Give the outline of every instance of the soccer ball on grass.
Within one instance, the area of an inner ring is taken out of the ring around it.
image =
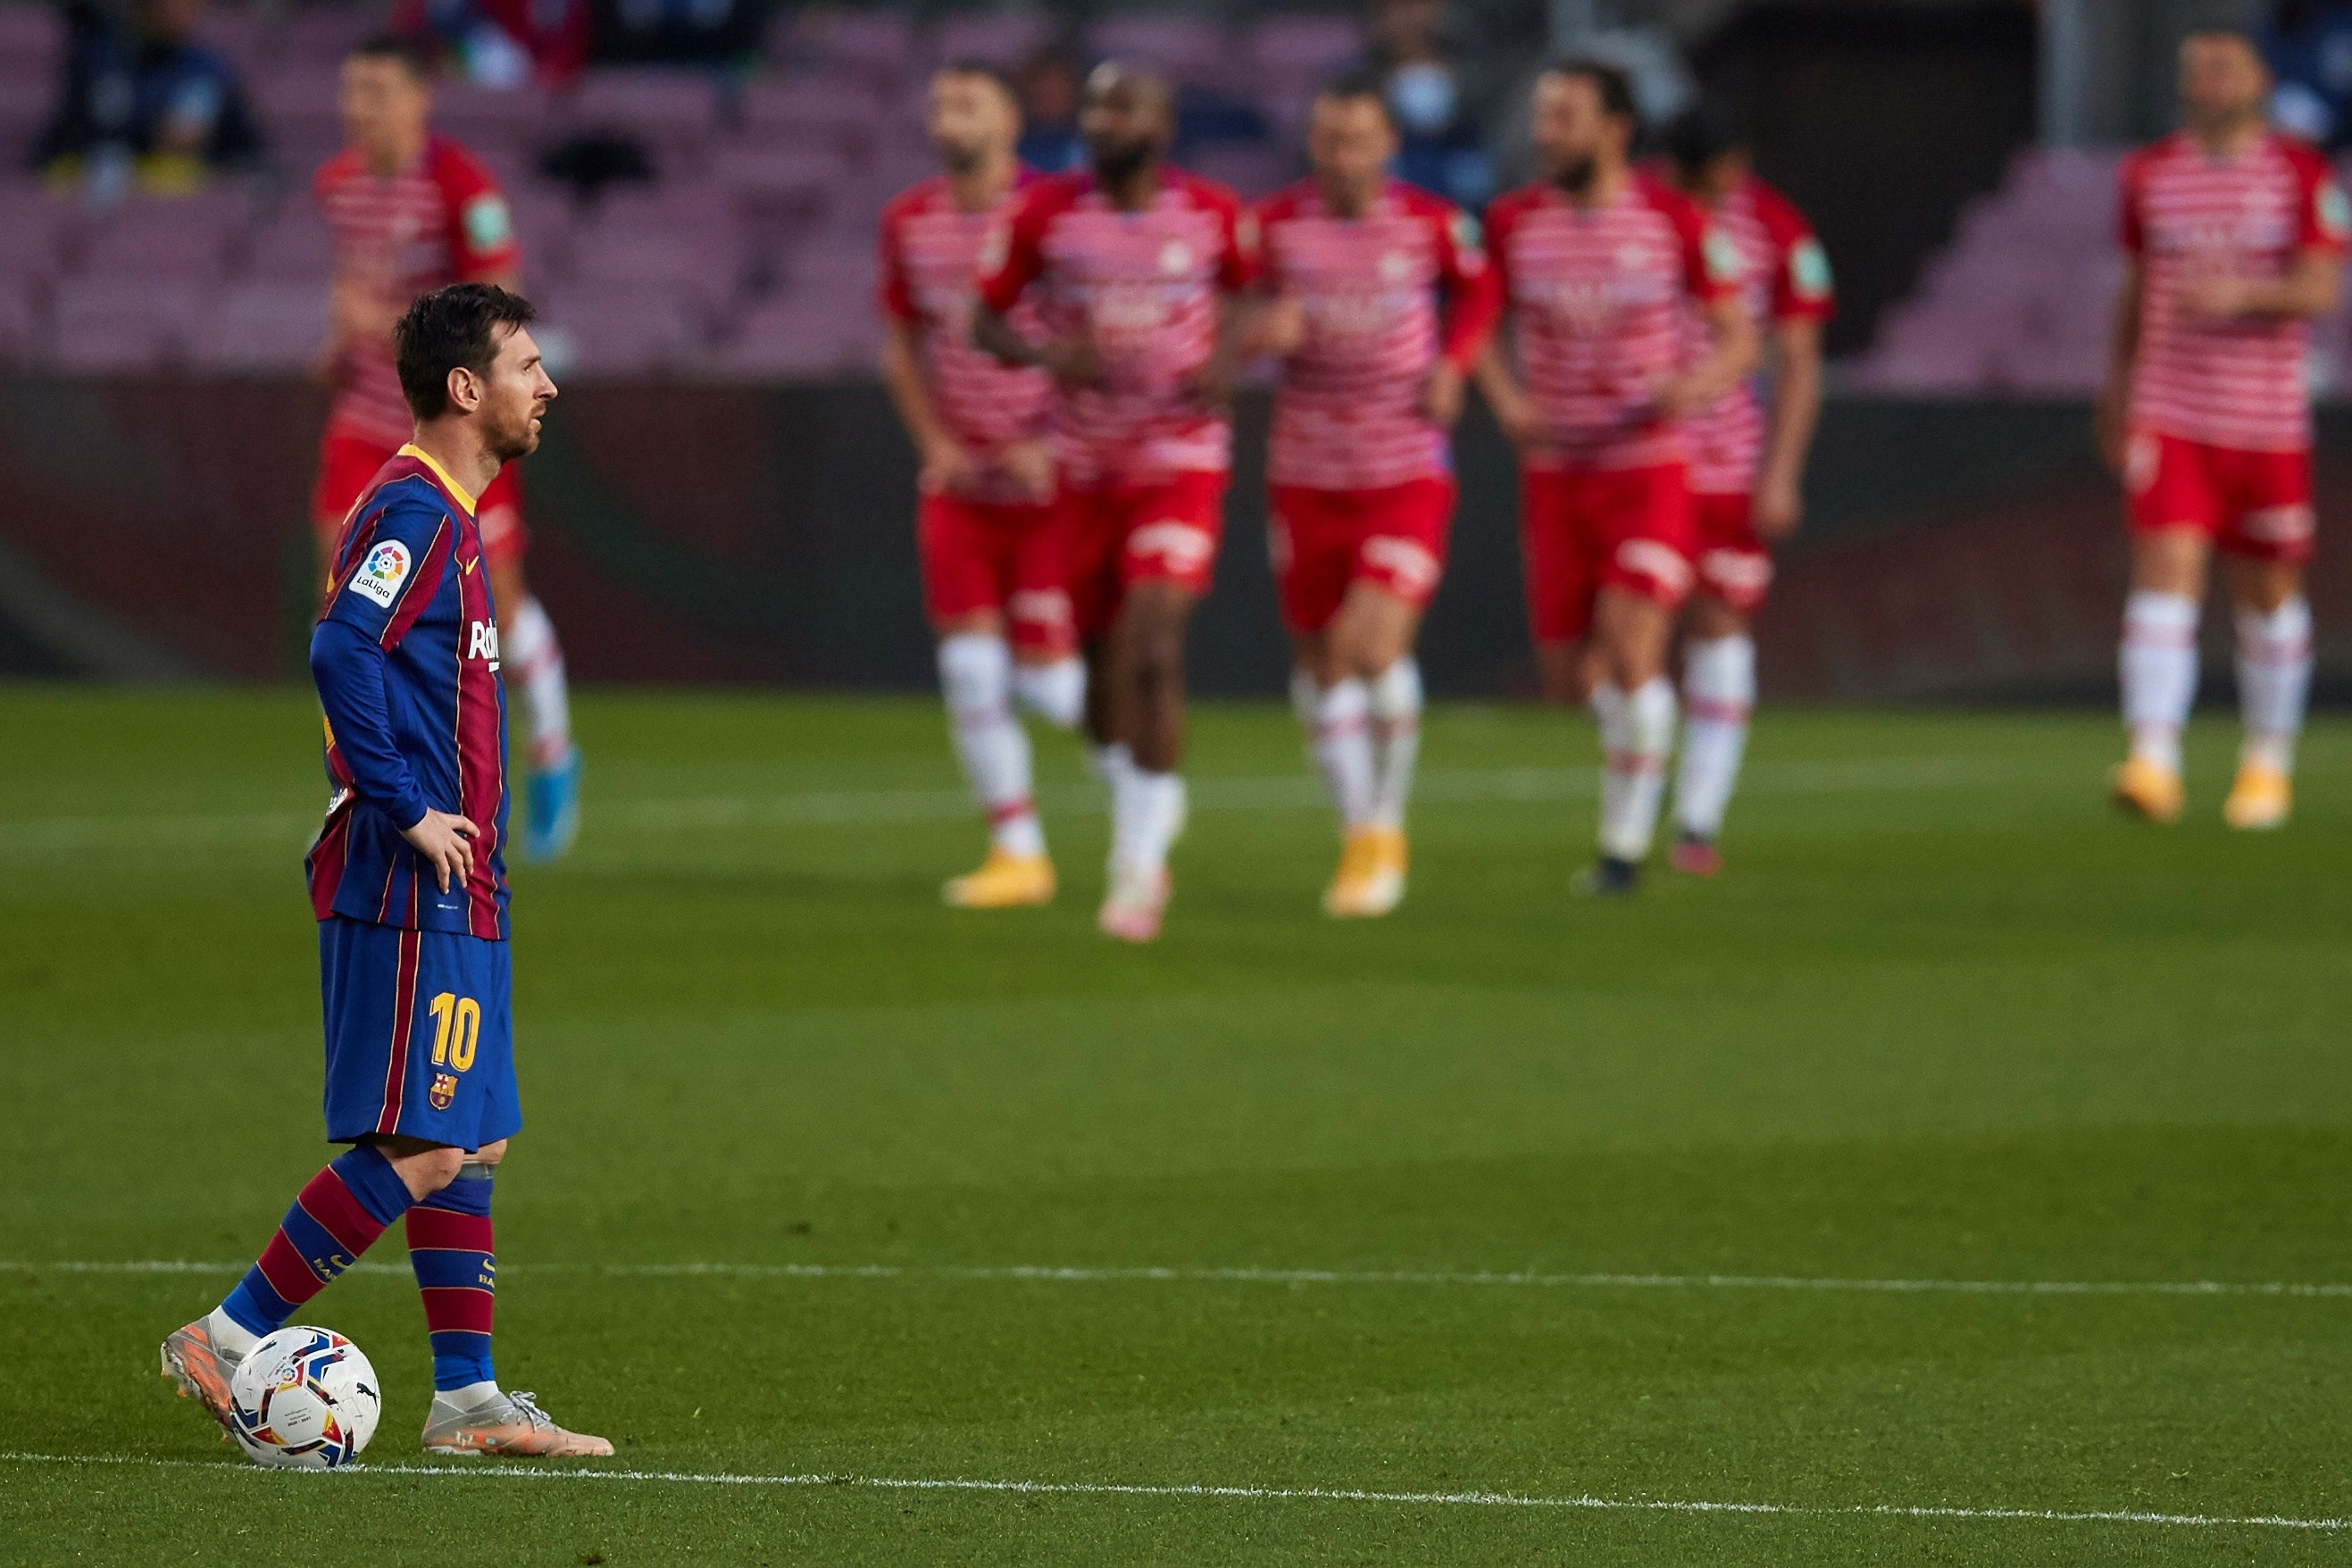
[[[241,1361],[231,1381],[229,1431],[237,1444],[257,1464],[280,1468],[332,1468],[350,1463],[363,1450],[377,1425],[382,1405],[375,1373],[366,1356],[352,1342],[334,1331],[310,1326],[287,1326],[267,1336]]]

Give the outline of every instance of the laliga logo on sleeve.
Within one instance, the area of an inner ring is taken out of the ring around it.
[[[373,547],[349,584],[350,590],[383,608],[390,609],[412,567],[409,549],[398,540],[383,540]]]

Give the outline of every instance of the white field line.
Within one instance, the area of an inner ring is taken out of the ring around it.
[[[1241,1284],[1339,1287],[1358,1286],[1515,1288],[1609,1290],[1758,1291],[1916,1295],[2352,1299],[2352,1283],[2199,1280],[2011,1280],[1838,1278],[1762,1275],[1373,1270],[1237,1268],[773,1264],[700,1262],[603,1265],[501,1262],[501,1278],[542,1274],[593,1275],[610,1279],[724,1278],[752,1279],[884,1279],[991,1282]],[[233,1275],[244,1272],[246,1263],[159,1259],[155,1260],[0,1260],[0,1272],[92,1275]],[[409,1277],[405,1264],[362,1262],[354,1271]]]
[[[2060,1524],[2131,1524],[2167,1527],[2262,1529],[2336,1532],[2352,1530],[2352,1519],[2184,1514],[2130,1510],[2066,1510],[1921,1504],[1816,1505],[1525,1494],[1501,1491],[1391,1491],[1338,1488],[1053,1481],[809,1474],[778,1474],[504,1467],[479,1461],[471,1465],[359,1464],[341,1473],[347,1476],[773,1488],[850,1488],[887,1490],[1258,1501],[1298,1501],[1715,1515],[2034,1522]],[[0,1451],[0,1464],[112,1467],[228,1472],[252,1476],[304,1477],[326,1472],[269,1471],[248,1464],[119,1456],[79,1456]]]
[[[974,812],[969,795],[961,790],[876,789],[591,803],[595,830],[650,833],[713,829],[963,821]],[[0,855],[30,856],[103,849],[154,849],[272,842],[299,844],[318,827],[315,814],[269,813],[0,819]],[[1995,761],[1952,756],[1751,764],[1742,781],[1747,793],[1771,795],[1861,794],[1990,784],[2012,779],[2016,770]],[[1427,771],[1415,789],[1417,802],[1433,805],[1555,802],[1590,799],[1596,788],[1592,768],[1576,766]],[[1208,812],[1320,809],[1326,805],[1319,784],[1304,774],[1197,779],[1190,791],[1192,809]],[[1056,815],[1100,815],[1105,794],[1092,784],[1047,784],[1039,793],[1043,808]]]

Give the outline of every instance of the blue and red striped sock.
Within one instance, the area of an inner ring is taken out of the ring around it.
[[[411,1194],[387,1158],[373,1145],[358,1144],[317,1173],[304,1187],[253,1268],[222,1302],[221,1310],[236,1323],[259,1337],[284,1326],[297,1310],[358,1259],[411,1205]]]
[[[493,1380],[491,1338],[495,1297],[495,1256],[490,1208],[493,1183],[490,1177],[467,1175],[407,1210],[406,1231],[413,1269],[422,1297],[432,1349],[436,1389],[444,1392]]]

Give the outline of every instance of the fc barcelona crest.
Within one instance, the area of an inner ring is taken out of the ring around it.
[[[428,1092],[428,1102],[436,1111],[446,1111],[453,1103],[457,1081],[456,1075],[445,1072],[436,1072]]]

